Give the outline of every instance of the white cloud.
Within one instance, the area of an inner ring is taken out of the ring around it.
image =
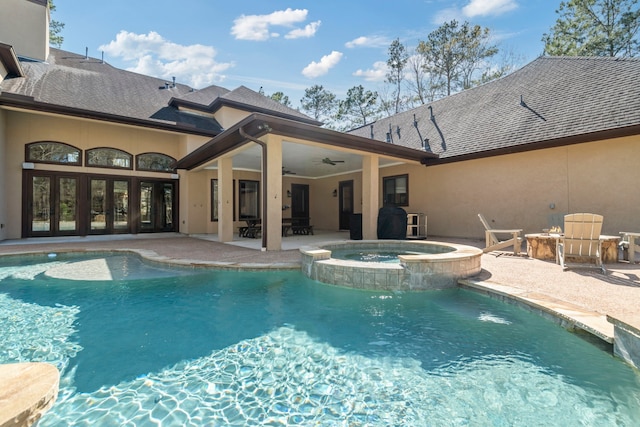
[[[470,0],[467,5],[461,9],[454,7],[446,8],[436,12],[432,20],[433,23],[439,25],[454,20],[461,21],[478,16],[500,15],[515,9],[518,7],[517,0]]]
[[[196,88],[201,88],[224,80],[223,72],[235,65],[231,63],[219,63],[215,61],[216,51],[213,47],[199,44],[185,46],[170,42],[157,33],[152,31],[147,34],[137,34],[125,31],[121,31],[110,43],[98,47],[108,55],[119,58],[132,64],[126,70],[167,79],[175,76],[181,82]]]
[[[362,70],[358,70],[352,74],[357,77],[363,77],[366,81],[375,82],[383,81],[385,80],[388,69],[386,62],[382,61],[376,61],[373,65],[373,69]]]
[[[379,36],[368,37],[366,36],[362,36],[355,39],[345,43],[345,47],[349,48],[366,47],[382,47],[387,46],[391,43],[387,38]]]
[[[328,55],[323,56],[319,62],[313,61],[302,70],[303,75],[308,78],[313,78],[318,77],[324,75],[332,68],[338,64],[341,59],[343,55],[341,52],[333,51]]]
[[[499,15],[515,9],[519,6],[515,0],[471,0],[469,4],[463,7],[462,11],[466,17],[484,16],[493,15]]]
[[[311,23],[307,25],[302,29],[298,28],[291,31],[284,37],[287,39],[307,38],[314,36],[322,21],[317,21]]]
[[[304,22],[307,18],[308,10],[304,9],[295,9],[287,8],[286,10],[278,11],[265,15],[243,15],[234,20],[234,24],[231,30],[231,34],[237,39],[243,40],[264,41],[270,38],[279,36],[279,33],[270,31],[270,26],[276,26],[291,27],[298,23]],[[291,31],[284,37],[288,38],[309,37],[314,35],[321,22],[319,21],[309,24],[303,29],[298,28]]]

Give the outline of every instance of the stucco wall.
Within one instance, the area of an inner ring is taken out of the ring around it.
[[[640,150],[640,136],[568,146],[423,168],[410,175],[410,200],[413,205],[416,187],[420,188],[417,204],[427,208],[429,235],[482,238],[484,230],[476,215],[481,213],[498,228],[523,228],[525,233],[539,232],[566,213],[590,212],[604,215],[603,233],[615,235],[624,230],[637,230],[640,226],[640,193],[635,187],[639,177],[639,169],[635,166]]]
[[[2,7],[3,11],[0,15],[0,41],[12,45],[18,55],[42,61],[46,61],[49,51],[49,12],[45,4],[39,4],[35,2],[23,0],[2,0]],[[9,9],[12,13],[8,13]]]
[[[3,238],[20,238],[22,201],[21,197],[22,181],[22,164],[25,160],[25,144],[45,140],[67,143],[83,150],[99,147],[110,147],[123,150],[133,155],[149,152],[160,152],[178,159],[185,150],[184,146],[185,138],[170,133],[108,124],[104,123],[11,111],[4,111],[5,121],[6,148],[5,157],[2,162],[5,188],[12,189],[11,203],[1,204],[7,207],[7,235]],[[142,171],[60,165],[36,164],[34,169],[41,170],[70,171],[80,173],[93,173],[103,175],[136,176],[170,179],[170,174]]]

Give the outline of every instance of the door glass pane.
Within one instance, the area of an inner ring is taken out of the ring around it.
[[[141,183],[140,192],[140,214],[141,226],[145,228],[153,227],[153,183]]]
[[[77,228],[77,211],[76,207],[77,199],[77,178],[59,178],[59,208],[58,231],[75,231]]]
[[[350,185],[346,185],[342,187],[342,206],[343,212],[347,212],[349,213],[353,212],[352,200],[353,200],[352,192],[352,188]]]
[[[34,176],[32,183],[32,198],[33,202],[32,209],[32,232],[43,231],[50,231],[51,227],[51,206],[50,202],[51,178],[47,177]]]
[[[259,181],[239,181],[239,195],[240,219],[259,218]]]
[[[104,230],[106,227],[106,180],[102,179],[92,179],[90,186],[90,198],[91,210],[90,214],[91,230]]]
[[[128,227],[129,210],[128,205],[128,192],[129,190],[128,181],[113,181],[113,211],[114,223],[113,225],[114,229],[127,229]]]
[[[166,183],[163,186],[163,198],[164,220],[164,227],[168,229],[172,227],[173,223],[173,185]]]

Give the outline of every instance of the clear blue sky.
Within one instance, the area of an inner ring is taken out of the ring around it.
[[[64,23],[62,50],[83,54],[88,47],[89,55],[100,59],[103,51],[107,62],[117,67],[166,79],[176,76],[178,82],[200,89],[213,83],[231,89],[244,85],[256,91],[262,86],[267,95],[282,90],[296,107],[306,88],[319,84],[343,99],[349,88],[361,84],[367,89],[378,90],[383,86],[389,43],[397,38],[411,50],[432,31],[444,22],[455,19],[490,28],[495,42],[503,52],[513,52],[521,66],[543,53],[542,35],[554,25],[560,0],[465,0],[455,1],[433,0],[326,0],[322,1],[242,0],[111,0],[105,1],[55,0],[56,9],[52,18]]]

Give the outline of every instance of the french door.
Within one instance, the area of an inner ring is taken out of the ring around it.
[[[174,216],[176,210],[175,183],[172,181],[150,181],[140,181],[138,194],[139,198],[139,216],[138,227],[140,232],[161,232],[176,231],[176,224]]]
[[[80,183],[77,176],[69,175],[40,173],[26,174],[25,179],[29,183],[25,186],[27,193],[27,203],[23,204],[23,235],[26,230],[26,236],[61,236],[78,234],[81,224],[78,204]]]
[[[172,180],[150,180],[127,177],[104,175],[72,174],[57,172],[26,170],[23,174],[23,205],[22,237],[63,236],[176,231],[177,224],[176,183]]]
[[[130,232],[130,212],[129,205],[130,181],[127,179],[108,177],[91,177],[89,180],[89,234],[111,234],[126,233]]]

